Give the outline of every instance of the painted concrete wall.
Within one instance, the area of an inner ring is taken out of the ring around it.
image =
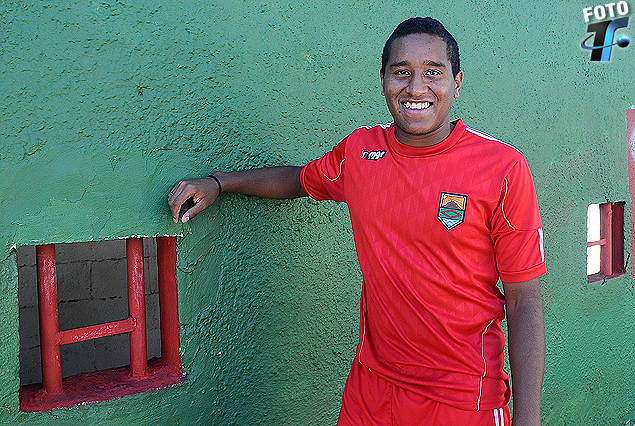
[[[577,1],[464,1],[431,2],[373,1],[183,1],[112,0],[8,1],[0,3],[0,138],[0,200],[0,312],[0,424],[121,425],[155,424],[240,425],[334,424],[341,391],[355,349],[360,281],[345,206],[308,200],[272,201],[229,195],[187,225],[173,225],[165,201],[167,191],[180,178],[248,167],[301,163],[319,156],[358,126],[391,121],[379,90],[378,70],[381,47],[393,28],[406,17],[431,15],[442,20],[460,43],[465,74],[463,91],[453,111],[469,125],[516,145],[525,153],[534,174],[543,217],[549,274],[543,277],[548,349],[542,424],[622,425],[635,414],[634,283],[628,276],[593,284],[586,283],[586,208],[590,202],[627,201],[625,110],[635,102],[635,49],[615,49],[610,63],[591,63],[579,44],[587,36],[581,8],[595,5]],[[41,414],[18,412],[19,359],[16,246],[117,239],[133,235],[179,235],[178,270],[182,360],[190,381],[169,389]]]

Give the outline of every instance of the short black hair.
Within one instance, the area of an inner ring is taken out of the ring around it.
[[[446,49],[448,58],[452,67],[453,78],[457,75],[460,70],[460,64],[458,44],[454,38],[438,20],[428,17],[425,18],[417,17],[408,19],[399,24],[387,41],[384,47],[382,55],[382,62],[381,73],[384,73],[388,62],[393,42],[397,39],[412,34],[426,34],[440,37],[446,44]]]

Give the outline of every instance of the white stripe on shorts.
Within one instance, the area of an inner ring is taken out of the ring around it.
[[[494,412],[495,426],[504,426],[504,419],[503,408],[498,408],[500,409],[495,409]]]

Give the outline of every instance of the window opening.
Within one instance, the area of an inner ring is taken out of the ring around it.
[[[623,232],[624,224],[624,202],[593,204],[588,206],[587,217],[587,271],[588,283],[616,277],[624,273],[624,236]]]
[[[128,316],[124,319],[63,330],[59,330],[59,321],[56,254],[54,245],[36,246],[41,361],[42,371],[42,384],[23,385],[20,390],[20,406],[23,411],[43,411],[88,402],[96,402],[176,384],[184,380],[180,364],[178,308],[176,278],[176,239],[172,237],[157,237],[156,242],[157,262],[158,300],[160,315],[160,358],[154,358],[148,361],[148,349],[146,333],[146,305],[144,251],[143,240],[139,238],[126,239],[126,269],[128,298]],[[128,333],[130,351],[129,366],[82,373],[62,379],[60,347]],[[98,283],[102,286],[110,283]]]

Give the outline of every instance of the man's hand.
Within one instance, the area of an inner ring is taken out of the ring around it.
[[[180,181],[173,187],[168,196],[168,203],[172,212],[174,222],[178,224],[179,220],[185,223],[202,211],[214,203],[219,194],[219,184],[211,177],[202,178]],[[191,199],[194,205],[189,208],[183,205]]]

